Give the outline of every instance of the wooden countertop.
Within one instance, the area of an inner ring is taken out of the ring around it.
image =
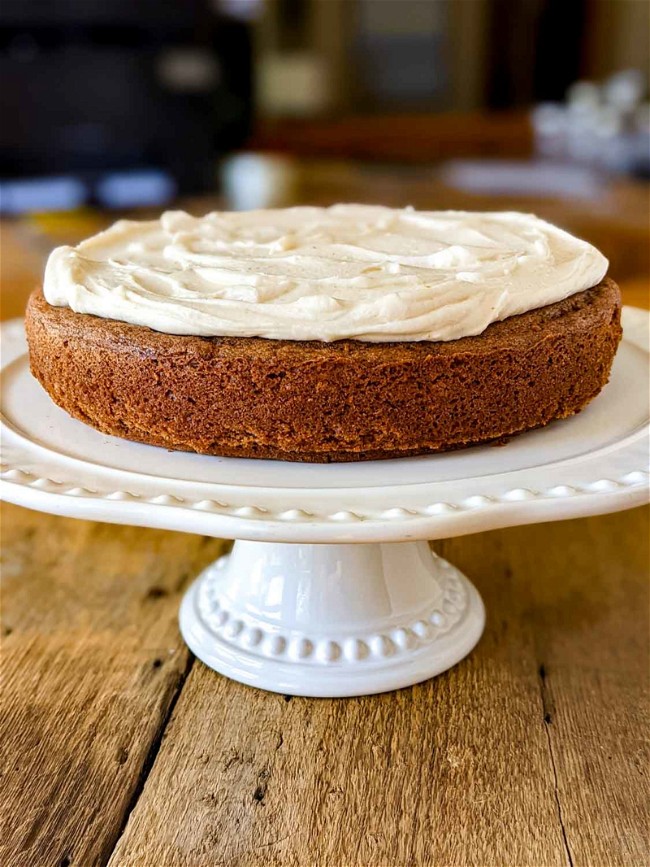
[[[419,686],[374,698],[314,701],[262,693],[222,678],[193,659],[177,632],[177,608],[187,584],[226,544],[211,538],[77,521],[3,505],[2,631],[3,711],[0,720],[5,828],[0,836],[0,863],[9,867],[127,867],[199,867],[225,864],[348,867],[420,865],[640,866],[648,861],[647,720],[650,537],[647,508],[594,518],[508,529],[435,543],[434,547],[469,575],[487,602],[488,624],[478,648],[452,671]],[[17,315],[39,274],[44,253],[62,238],[85,233],[96,217],[89,215],[3,225],[3,317]],[[623,285],[625,301],[647,306],[647,270],[637,247]],[[331,177],[322,199],[348,188],[359,199],[363,184],[350,166],[337,179]],[[623,245],[646,244],[628,212],[610,231]],[[543,205],[575,221],[580,205],[554,202]],[[385,202],[392,202],[388,174],[379,184]],[[378,189],[366,186],[368,201]]]

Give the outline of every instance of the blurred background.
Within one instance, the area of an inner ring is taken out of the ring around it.
[[[650,0],[2,0],[0,7],[0,197],[4,315],[16,315],[24,300],[18,288],[39,279],[44,258],[54,244],[78,240],[125,213],[141,218],[166,207],[183,207],[197,214],[215,208],[251,208],[340,201],[364,201],[429,208],[516,209],[534,211],[599,245],[612,261],[612,274],[628,283],[631,301],[645,304],[649,272],[650,81]]]

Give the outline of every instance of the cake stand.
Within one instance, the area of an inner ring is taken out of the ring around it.
[[[2,327],[2,495],[9,501],[30,508],[73,517],[190,532],[236,539],[232,552],[207,568],[188,589],[180,609],[180,629],[191,650],[210,667],[241,682],[273,691],[308,696],[348,696],[374,693],[411,685],[446,670],[467,655],[479,639],[484,625],[484,608],[475,587],[455,567],[432,553],[426,541],[513,525],[611,512],[640,504],[648,500],[648,313],[628,307],[624,312],[624,336],[608,387],[585,411],[573,418],[515,438],[505,447],[481,447],[434,456],[366,463],[315,465],[209,457],[169,451],[105,436],[73,419],[57,408],[29,373],[22,324],[16,321]]]

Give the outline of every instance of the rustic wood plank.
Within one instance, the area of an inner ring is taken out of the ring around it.
[[[187,579],[218,554],[224,543],[185,535],[68,520],[3,505],[2,540],[3,545],[2,642],[3,698],[0,719],[3,830],[0,834],[0,863],[8,867],[89,866],[105,864],[148,767],[148,754],[156,749],[166,718],[192,661],[178,634],[176,619],[180,593]]]
[[[447,541],[435,546],[474,578],[490,612],[486,634],[474,655],[451,672],[421,686],[380,697],[340,701],[287,700],[232,684],[196,663],[177,704],[161,750],[109,867],[152,864],[162,867],[191,867],[205,864],[370,865],[571,865],[640,867],[645,861],[644,839],[647,823],[640,702],[647,683],[648,510],[570,522],[517,528]]]
[[[580,532],[576,534],[574,522],[556,524],[544,553],[528,545],[529,534],[523,529],[510,532],[510,547],[513,567],[518,574],[536,576],[528,585],[530,606],[526,616],[533,622],[549,743],[557,779],[557,794],[568,846],[574,865],[613,867],[650,864],[650,820],[648,778],[650,758],[647,735],[650,644],[650,585],[647,578],[650,561],[650,527],[647,508],[580,522]]]

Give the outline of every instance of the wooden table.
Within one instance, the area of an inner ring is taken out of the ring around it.
[[[190,579],[223,550],[225,543],[210,538],[76,521],[5,506],[3,510],[2,664],[4,679],[1,724],[3,829],[0,835],[0,863],[6,867],[270,865],[353,867],[420,865],[641,866],[648,861],[647,717],[650,535],[646,508],[603,517],[509,529],[436,543],[434,547],[468,574],[482,593],[489,613],[485,635],[472,655],[449,673],[416,687],[377,697],[343,700],[310,700],[261,693],[222,678],[193,659],[181,641],[176,622],[179,600]],[[38,274],[46,243],[31,224],[3,226],[4,317],[17,314]],[[645,303],[647,270],[626,274],[625,300]],[[336,190],[348,183],[360,200],[358,176],[347,166]],[[67,219],[61,231],[73,236],[76,224]],[[615,229],[626,233],[625,219]]]

